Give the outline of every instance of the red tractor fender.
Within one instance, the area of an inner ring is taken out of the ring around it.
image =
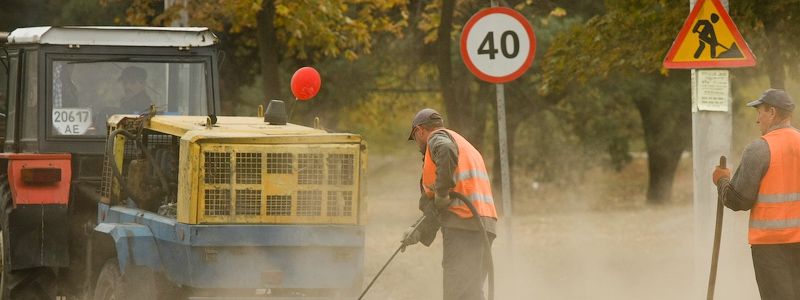
[[[67,153],[51,154],[19,153],[0,153],[0,159],[8,161],[7,173],[14,206],[21,205],[68,204],[71,178],[71,154]]]

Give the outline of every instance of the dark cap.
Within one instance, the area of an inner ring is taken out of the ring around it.
[[[137,81],[144,82],[147,77],[146,71],[142,68],[134,66],[130,66],[123,69],[121,74],[118,80],[121,81]]]
[[[777,108],[790,112],[791,112],[795,109],[795,105],[793,100],[784,90],[780,89],[768,89],[757,99],[748,103],[747,102],[747,106],[754,107],[765,103]]]
[[[414,129],[420,125],[426,124],[432,121],[437,120],[442,120],[442,116],[435,110],[430,108],[426,108],[417,112],[411,124],[411,131],[408,140],[413,140]]]

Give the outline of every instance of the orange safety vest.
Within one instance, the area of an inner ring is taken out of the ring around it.
[[[458,163],[454,171],[455,186],[452,190],[461,194],[468,198],[476,209],[479,215],[483,217],[489,217],[497,219],[497,215],[492,195],[490,181],[481,155],[466,139],[452,130],[444,129],[439,129],[446,132],[452,137],[458,148]],[[423,168],[422,181],[424,192],[430,199],[434,199],[434,192],[433,188],[436,180],[436,167],[431,157],[430,147],[428,145],[425,155]],[[461,200],[453,199],[448,208],[452,212],[461,218],[471,218],[472,214],[468,207]]]
[[[768,144],[770,152],[770,161],[768,169],[761,181],[756,203],[750,212],[749,239],[749,244],[780,244],[800,242],[800,132],[791,127],[774,130],[766,134],[762,137]]]

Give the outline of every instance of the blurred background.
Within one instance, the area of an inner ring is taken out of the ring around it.
[[[581,299],[683,299],[692,288],[692,237],[691,91],[689,70],[665,70],[661,63],[689,12],[689,1],[579,0],[511,0],[498,2],[521,12],[534,27],[537,51],[530,71],[505,87],[515,221],[516,245],[505,266],[516,266],[499,274],[507,299]],[[369,143],[370,165],[367,274],[370,278],[392,251],[405,227],[416,218],[417,183],[421,158],[407,138],[413,113],[426,106],[443,112],[447,126],[467,137],[483,154],[492,173],[497,202],[501,199],[494,85],[477,80],[462,63],[458,47],[461,29],[471,15],[491,4],[489,0],[167,0],[0,0],[0,31],[11,31],[17,27],[78,25],[205,26],[217,33],[224,58],[220,72],[223,115],[256,115],[258,105],[273,99],[292,100],[288,82],[296,69],[312,65],[322,74],[322,92],[311,101],[289,103],[293,111],[290,122],[308,125],[318,116],[327,130],[362,134]],[[731,69],[733,100],[733,148],[731,162],[735,168],[744,145],[758,136],[754,111],[743,106],[767,88],[784,88],[792,95],[800,95],[797,79],[800,63],[800,0],[731,0],[729,12],[759,62],[754,68]],[[435,299],[440,291],[439,252],[414,248],[390,269],[381,286],[375,286],[376,299]],[[726,299],[753,299],[756,282],[731,283]]]

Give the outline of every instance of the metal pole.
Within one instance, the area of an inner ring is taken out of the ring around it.
[[[507,253],[511,254],[513,238],[512,231],[512,197],[510,183],[510,171],[508,160],[507,140],[506,117],[505,109],[504,84],[496,84],[497,111],[498,117],[498,137],[501,166],[501,177],[502,199],[503,199],[502,206],[504,229],[504,235],[508,237],[508,249]],[[498,7],[497,0],[490,0],[490,7]]]
[[[508,247],[510,250],[513,241],[512,228],[512,197],[510,185],[510,176],[508,158],[506,121],[504,91],[504,84],[496,84],[498,124],[498,136],[501,165],[502,198],[503,202],[502,208],[503,214],[503,222],[505,225],[505,230],[504,235],[508,236]]]
[[[699,111],[694,100],[692,104],[692,150],[693,172],[693,202],[694,224],[694,271],[695,275],[693,299],[705,299],[706,293],[709,265],[712,261],[708,254],[711,250],[714,232],[714,218],[717,205],[717,191],[710,178],[719,156],[729,156],[731,150],[732,128],[731,99],[729,97],[727,111]],[[692,69],[691,87],[693,100],[698,98],[699,73],[704,71]],[[690,12],[697,0],[689,0]],[[723,5],[727,8],[727,1],[723,0]]]

